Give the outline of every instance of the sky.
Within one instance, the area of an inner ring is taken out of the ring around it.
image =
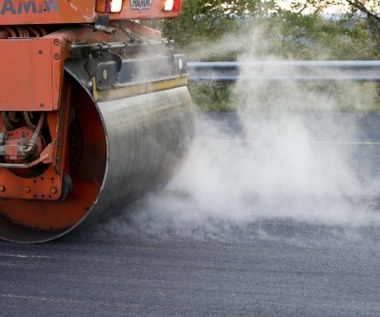
[[[286,9],[290,9],[292,3],[297,2],[294,0],[278,0],[279,5]],[[324,12],[327,13],[339,13],[343,10],[341,5],[339,6],[334,5],[336,6],[331,6]],[[306,3],[306,0],[299,0],[298,3]],[[342,2],[344,2],[343,0]],[[307,13],[306,11],[305,13]]]

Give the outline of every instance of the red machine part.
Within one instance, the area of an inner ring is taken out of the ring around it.
[[[61,99],[62,104],[58,111],[40,112],[33,113],[38,119],[34,124],[30,117],[33,112],[23,111],[12,112],[2,111],[2,120],[0,120],[1,138],[0,153],[3,160],[0,164],[0,197],[7,198],[15,198],[33,200],[39,199],[48,200],[58,200],[62,195],[62,187],[64,174],[68,171],[65,163],[68,150],[67,143],[67,134],[69,122],[70,106],[70,96],[71,88],[69,84],[65,84],[64,95]]]
[[[178,17],[181,5],[181,0],[80,0],[0,0],[0,25],[62,24],[83,23],[94,23],[102,15],[107,15],[112,20],[145,19],[157,19]],[[112,13],[111,8],[121,8],[119,12],[115,9]]]
[[[183,72],[181,58],[177,57],[162,39],[160,33],[128,19],[172,18],[178,16],[181,4],[179,0],[0,0],[0,139],[0,238],[13,241],[30,242],[48,241],[66,233],[83,221],[98,218],[114,206],[119,207],[157,185],[168,181],[173,170],[186,154],[193,132],[191,99],[186,87],[187,79]],[[145,81],[133,80],[137,68],[146,62],[149,68],[156,63],[162,67]],[[96,76],[99,69],[105,80],[113,73],[115,81],[100,87],[101,82]],[[112,51],[113,44],[120,45],[118,53]],[[126,82],[116,82],[120,76]],[[127,188],[125,193],[118,192],[122,188]],[[144,58],[140,58],[138,52],[143,52]]]
[[[28,127],[21,127],[7,133],[5,144],[4,147],[4,152],[3,156],[6,163],[23,163],[28,158],[38,158],[40,155],[45,144],[43,137],[39,133],[33,141],[33,130]]]
[[[5,217],[23,226],[41,230],[62,230],[76,224],[86,213],[96,199],[102,182],[107,154],[106,150],[104,128],[91,98],[76,82],[72,93],[73,82],[68,77],[63,80],[64,60],[70,55],[69,44],[78,39],[90,39],[94,42],[112,41],[111,35],[100,32],[95,32],[90,28],[78,28],[55,32],[41,36],[47,32],[42,26],[36,26],[31,29],[27,27],[7,27],[2,29],[3,37],[17,37],[10,41],[6,39],[0,39],[0,51],[8,56],[8,59],[0,59],[0,67],[8,76],[0,76],[0,111],[4,114],[0,120],[0,131],[4,131],[3,162],[0,161],[0,196],[6,200],[0,200],[0,213]],[[159,32],[125,20],[125,27],[129,27],[137,34],[160,36]],[[21,153],[20,148],[27,147],[34,132],[37,132],[34,155],[26,156]],[[36,131],[32,128],[27,115],[33,112],[41,119],[41,124]],[[10,127],[12,121],[18,121],[14,118],[16,113],[21,118],[14,129]],[[22,35],[30,35],[33,40],[18,37]],[[23,92],[13,91],[21,87]]]
[[[0,209],[3,216],[24,227],[34,228],[34,230],[51,230],[55,231],[70,227],[77,223],[86,213],[96,199],[99,192],[104,172],[104,168],[107,155],[103,128],[91,98],[76,84],[73,93],[75,100],[72,105],[75,113],[75,120],[71,122],[68,137],[71,142],[67,145],[68,165],[65,170],[70,172],[70,180],[74,185],[68,197],[62,202],[53,201],[60,197],[56,191],[60,189],[58,181],[60,175],[57,174],[53,164],[49,164],[47,170],[40,174],[30,178],[21,177],[15,174],[14,170],[0,169],[0,190],[0,194],[9,195],[9,191],[19,189],[18,196],[25,199],[0,200]],[[71,186],[64,183],[68,181],[62,177],[64,186]],[[28,172],[34,172],[33,168]]]
[[[71,98],[71,83],[66,80],[63,85],[64,60],[70,55],[69,44],[80,39],[89,39],[93,42],[107,42],[117,39],[117,34],[112,36],[101,32],[95,32],[90,28],[80,28],[58,31],[48,34],[44,28],[40,26],[32,27],[4,27],[3,32],[9,37],[15,37],[10,41],[6,39],[0,39],[0,51],[8,57],[0,60],[0,67],[6,76],[0,76],[0,110],[3,114],[3,120],[0,120],[0,131],[3,131],[4,144],[0,144],[3,148],[0,152],[4,159],[0,164],[0,197],[9,198],[56,200],[60,199],[65,174],[69,174],[69,166],[66,159],[69,148],[73,144],[68,144],[68,137],[70,110],[73,106]],[[42,119],[34,137],[35,141],[33,156],[23,152],[29,152],[28,145],[23,144],[32,139],[28,117],[22,114],[30,114],[34,112]],[[125,21],[124,26],[136,34],[159,37],[160,33],[135,23]],[[9,117],[16,113],[21,113],[22,120],[15,129],[9,128]],[[44,176],[39,177],[42,172],[38,170],[41,163],[50,164],[49,168],[43,170]],[[20,177],[21,173],[38,176],[34,177]],[[32,36],[25,38],[20,38],[22,34]],[[71,138],[70,143],[76,140]],[[22,87],[22,91],[17,90]]]

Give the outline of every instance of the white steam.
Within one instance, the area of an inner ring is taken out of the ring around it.
[[[380,193],[376,181],[361,179],[354,167],[355,154],[353,150],[357,136],[356,121],[351,119],[348,126],[334,120],[334,110],[342,100],[331,95],[331,91],[327,88],[316,91],[293,82],[279,82],[273,83],[261,81],[250,82],[238,81],[233,91],[242,107],[238,114],[214,115],[226,120],[213,119],[212,115],[198,115],[196,138],[191,152],[181,171],[164,190],[150,195],[145,199],[131,207],[130,211],[99,226],[105,235],[139,235],[157,239],[174,236],[220,239],[231,238],[237,231],[255,228],[251,233],[263,235],[262,221],[293,221],[308,225],[353,228],[380,224],[380,219],[372,200],[367,198]],[[263,33],[256,30],[248,43],[253,43],[242,56],[240,60],[253,60],[258,47],[269,44],[262,40]],[[349,99],[360,104],[361,97],[351,88]],[[314,109],[329,110],[327,115],[299,112]],[[234,122],[238,122],[239,128],[229,126]],[[371,101],[372,97],[366,90],[366,98]]]

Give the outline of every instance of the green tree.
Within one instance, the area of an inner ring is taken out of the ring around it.
[[[323,14],[330,6],[338,4],[342,5],[342,1],[332,0],[308,0],[304,2],[296,1],[290,2],[291,8],[286,10],[278,5],[278,1],[272,0],[236,0],[227,2],[223,0],[184,0],[180,18],[164,21],[164,34],[175,41],[177,46],[181,48],[191,59],[204,60],[234,60],[244,47],[244,35],[259,27],[268,27],[267,35],[273,43],[272,47],[267,47],[269,52],[282,58],[315,59],[319,57],[341,59],[370,59],[378,57],[380,50],[380,33],[376,26],[377,18],[373,17],[371,11],[373,7],[365,9],[358,5],[359,1],[347,0],[346,5],[350,5],[351,10],[339,15],[339,18],[327,19]],[[362,13],[367,11],[366,16],[358,15],[360,8]],[[211,51],[210,54],[200,54],[207,50]],[[261,54],[269,54],[263,50]],[[355,1],[355,6],[349,3]],[[210,50],[214,45],[214,52]]]
[[[230,1],[218,0],[184,0],[180,18],[163,22],[163,31],[166,36],[175,40],[176,45],[193,61],[234,60],[241,54],[245,54],[253,48],[252,59],[265,59],[269,56],[282,59],[296,59],[303,60],[332,59],[344,60],[363,59],[378,59],[380,55],[380,22],[376,13],[380,7],[372,5],[373,1],[340,0],[326,0],[288,1],[292,6],[287,9],[279,6],[278,1],[274,0],[234,0]],[[214,106],[228,108],[231,104],[229,99],[228,84],[202,84],[192,83],[190,87],[198,104],[208,104],[208,108]],[[335,16],[325,15],[332,6],[341,6],[341,13]],[[251,34],[262,32],[260,38]]]
[[[182,11],[179,19],[169,20],[165,20],[163,29],[165,34],[176,42],[179,47],[184,48],[195,42],[213,43],[219,40],[226,34],[238,33],[246,21],[253,17],[260,16],[266,16],[272,12],[279,9],[275,0],[234,0],[230,1],[220,0],[184,0],[182,6]]]

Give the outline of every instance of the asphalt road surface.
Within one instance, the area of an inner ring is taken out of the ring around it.
[[[263,126],[248,132],[247,127],[235,114],[199,114],[194,151],[202,151],[201,160],[193,154],[189,159],[199,163],[199,169],[191,172],[196,176],[203,175],[203,179],[176,181],[182,186],[171,185],[166,189],[128,207],[123,214],[72,234],[52,243],[38,245],[0,244],[0,316],[269,316],[380,316],[380,204],[376,196],[380,143],[380,115],[336,114],[332,116],[302,115],[303,126],[308,126],[307,140],[302,132],[298,143],[315,145],[306,152],[294,151],[302,160],[295,164],[305,166],[305,157],[315,157],[314,147],[318,148],[329,160],[336,159],[334,149],[338,148],[347,154],[347,164],[354,172],[355,186],[346,186],[345,173],[329,178],[342,162],[327,173],[327,183],[320,188],[314,187],[317,175],[307,173],[310,177],[304,186],[297,187],[297,181],[287,181],[292,190],[283,189],[282,176],[264,184],[271,189],[267,197],[260,191],[264,185],[240,195],[241,191],[253,188],[237,179],[245,179],[238,168],[228,174],[230,193],[221,187],[219,195],[211,190],[224,180],[224,174],[213,173],[214,168],[219,172],[224,169],[233,148],[240,148],[233,161],[243,165],[241,154],[249,149],[276,141],[272,139],[256,140]],[[266,163],[273,153],[278,153],[279,147],[272,148],[263,159]],[[264,165],[258,170],[249,171],[258,177],[268,166]],[[240,197],[245,203],[231,203],[233,197]],[[340,125],[343,129],[320,128],[321,121],[324,127]],[[317,173],[330,168],[327,164],[319,170],[312,161]],[[190,182],[197,188],[205,184],[199,191],[191,191]],[[274,133],[282,135],[290,132],[280,126],[282,133]],[[327,195],[323,189],[330,186],[331,195]],[[208,200],[198,193],[207,191]],[[282,170],[289,170],[293,165],[289,163]],[[254,214],[248,212],[247,206],[253,208]],[[286,149],[293,148],[293,144],[287,143]],[[305,189],[315,189],[316,195]]]

